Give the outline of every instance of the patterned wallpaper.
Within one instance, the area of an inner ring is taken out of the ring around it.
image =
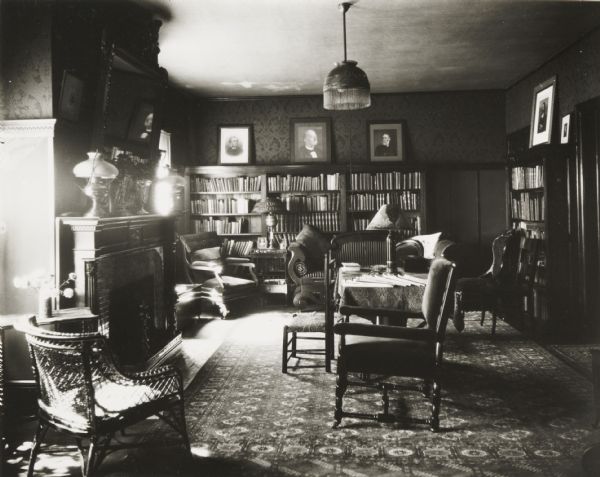
[[[504,91],[483,91],[479,92],[455,92],[373,95],[370,109],[348,112],[336,112],[323,110],[321,96],[281,97],[219,101],[215,100],[205,100],[200,103],[195,122],[193,139],[195,153],[190,161],[190,165],[217,164],[218,125],[231,124],[253,124],[257,164],[290,163],[290,118],[330,117],[332,121],[333,161],[337,163],[351,163],[368,162],[367,120],[406,120],[407,160],[421,162],[502,162],[505,150]]]
[[[576,104],[600,95],[600,28],[573,45],[564,52],[519,82],[506,92],[506,123],[507,133],[529,126],[531,118],[531,108],[533,97],[533,90],[536,85],[557,74],[558,100],[558,114],[554,117],[559,120],[564,115],[574,111]]]
[[[10,16],[10,23],[8,14],[3,15],[2,32],[3,43],[2,48],[2,88],[4,95],[4,102],[0,115],[5,119],[28,119],[49,118],[53,117],[52,108],[52,99],[50,21],[49,8],[27,8],[28,1],[20,5],[16,2],[11,2],[9,7],[2,7],[11,9]]]

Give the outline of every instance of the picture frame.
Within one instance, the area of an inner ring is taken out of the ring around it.
[[[369,157],[371,162],[402,162],[406,160],[405,149],[405,138],[404,140],[406,126],[404,121],[400,120],[375,120],[367,122],[367,130]]]
[[[531,113],[530,134],[530,148],[544,144],[550,144],[552,139],[553,119],[555,106],[556,86],[557,78],[554,76],[534,87],[534,90]]]
[[[222,125],[218,127],[218,160],[220,165],[250,164],[252,160],[252,125]]]
[[[569,143],[570,133],[570,124],[571,114],[566,114],[568,115],[563,116],[561,122],[561,126],[560,143],[563,144],[567,144]]]
[[[329,163],[332,161],[331,124],[330,118],[323,117],[321,118],[292,118],[290,121],[290,139],[291,163],[302,164]]]
[[[62,81],[58,107],[58,115],[60,118],[75,122],[79,120],[83,98],[84,84],[83,80],[82,80],[70,72],[65,70],[63,73],[63,77]]]
[[[155,113],[154,104],[149,100],[139,100],[136,104],[131,115],[126,139],[144,143],[149,142],[152,137],[153,126]]]

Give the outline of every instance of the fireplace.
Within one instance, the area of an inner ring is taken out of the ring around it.
[[[78,276],[76,290],[80,306],[87,305],[99,317],[100,331],[108,338],[115,355],[122,365],[157,365],[173,355],[178,349],[180,337],[175,325],[174,309],[175,297],[175,243],[174,222],[173,218],[154,216],[141,216],[121,218],[60,218],[60,243],[73,243],[72,259],[71,263],[64,259],[59,261],[62,274],[74,268]]]

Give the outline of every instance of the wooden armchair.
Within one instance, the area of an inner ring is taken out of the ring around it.
[[[179,298],[179,303],[187,303],[199,300],[217,306],[223,319],[229,314],[228,304],[235,301],[255,297],[258,291],[258,280],[254,272],[254,264],[246,257],[236,257],[228,256],[224,249],[224,241],[214,232],[203,232],[205,233],[181,235],[179,239],[182,250],[183,267],[187,280],[192,286],[181,294]]]
[[[38,426],[35,434],[27,476],[32,476],[40,446],[49,428],[53,428],[74,438],[81,453],[83,477],[89,475],[99,466],[109,450],[108,446],[115,433],[152,415],[158,416],[180,434],[188,454],[190,449],[184,414],[184,399],[182,379],[177,369],[171,366],[164,366],[148,371],[133,373],[121,372],[114,363],[107,339],[97,332],[62,332],[45,329],[37,325],[34,317],[20,325],[19,329],[25,333],[30,350],[38,394]]]
[[[334,427],[338,426],[344,417],[366,418],[384,422],[418,420],[390,414],[388,392],[403,387],[389,382],[349,382],[348,373],[358,373],[362,375],[376,375],[420,378],[424,380],[424,389],[427,396],[433,385],[431,398],[432,410],[430,418],[426,420],[433,432],[439,430],[439,410],[440,412],[443,347],[447,322],[452,310],[451,301],[455,279],[455,264],[441,257],[431,262],[422,302],[422,312],[427,324],[427,328],[409,328],[393,326],[343,322],[336,324],[334,328],[335,333],[340,335],[339,355],[337,365],[337,376],[335,419]],[[383,413],[371,414],[343,411],[343,397],[348,386],[353,384],[364,386],[375,386],[383,392]],[[412,317],[414,313],[409,311],[405,314]]]

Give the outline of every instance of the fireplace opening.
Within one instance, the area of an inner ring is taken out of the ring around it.
[[[164,343],[164,337],[167,326],[166,319],[167,315],[164,304],[164,270],[162,247],[151,248],[107,255],[98,259],[94,268],[94,287],[96,295],[95,299],[100,320],[101,331],[108,337],[113,352],[122,365],[142,365],[158,351]]]

